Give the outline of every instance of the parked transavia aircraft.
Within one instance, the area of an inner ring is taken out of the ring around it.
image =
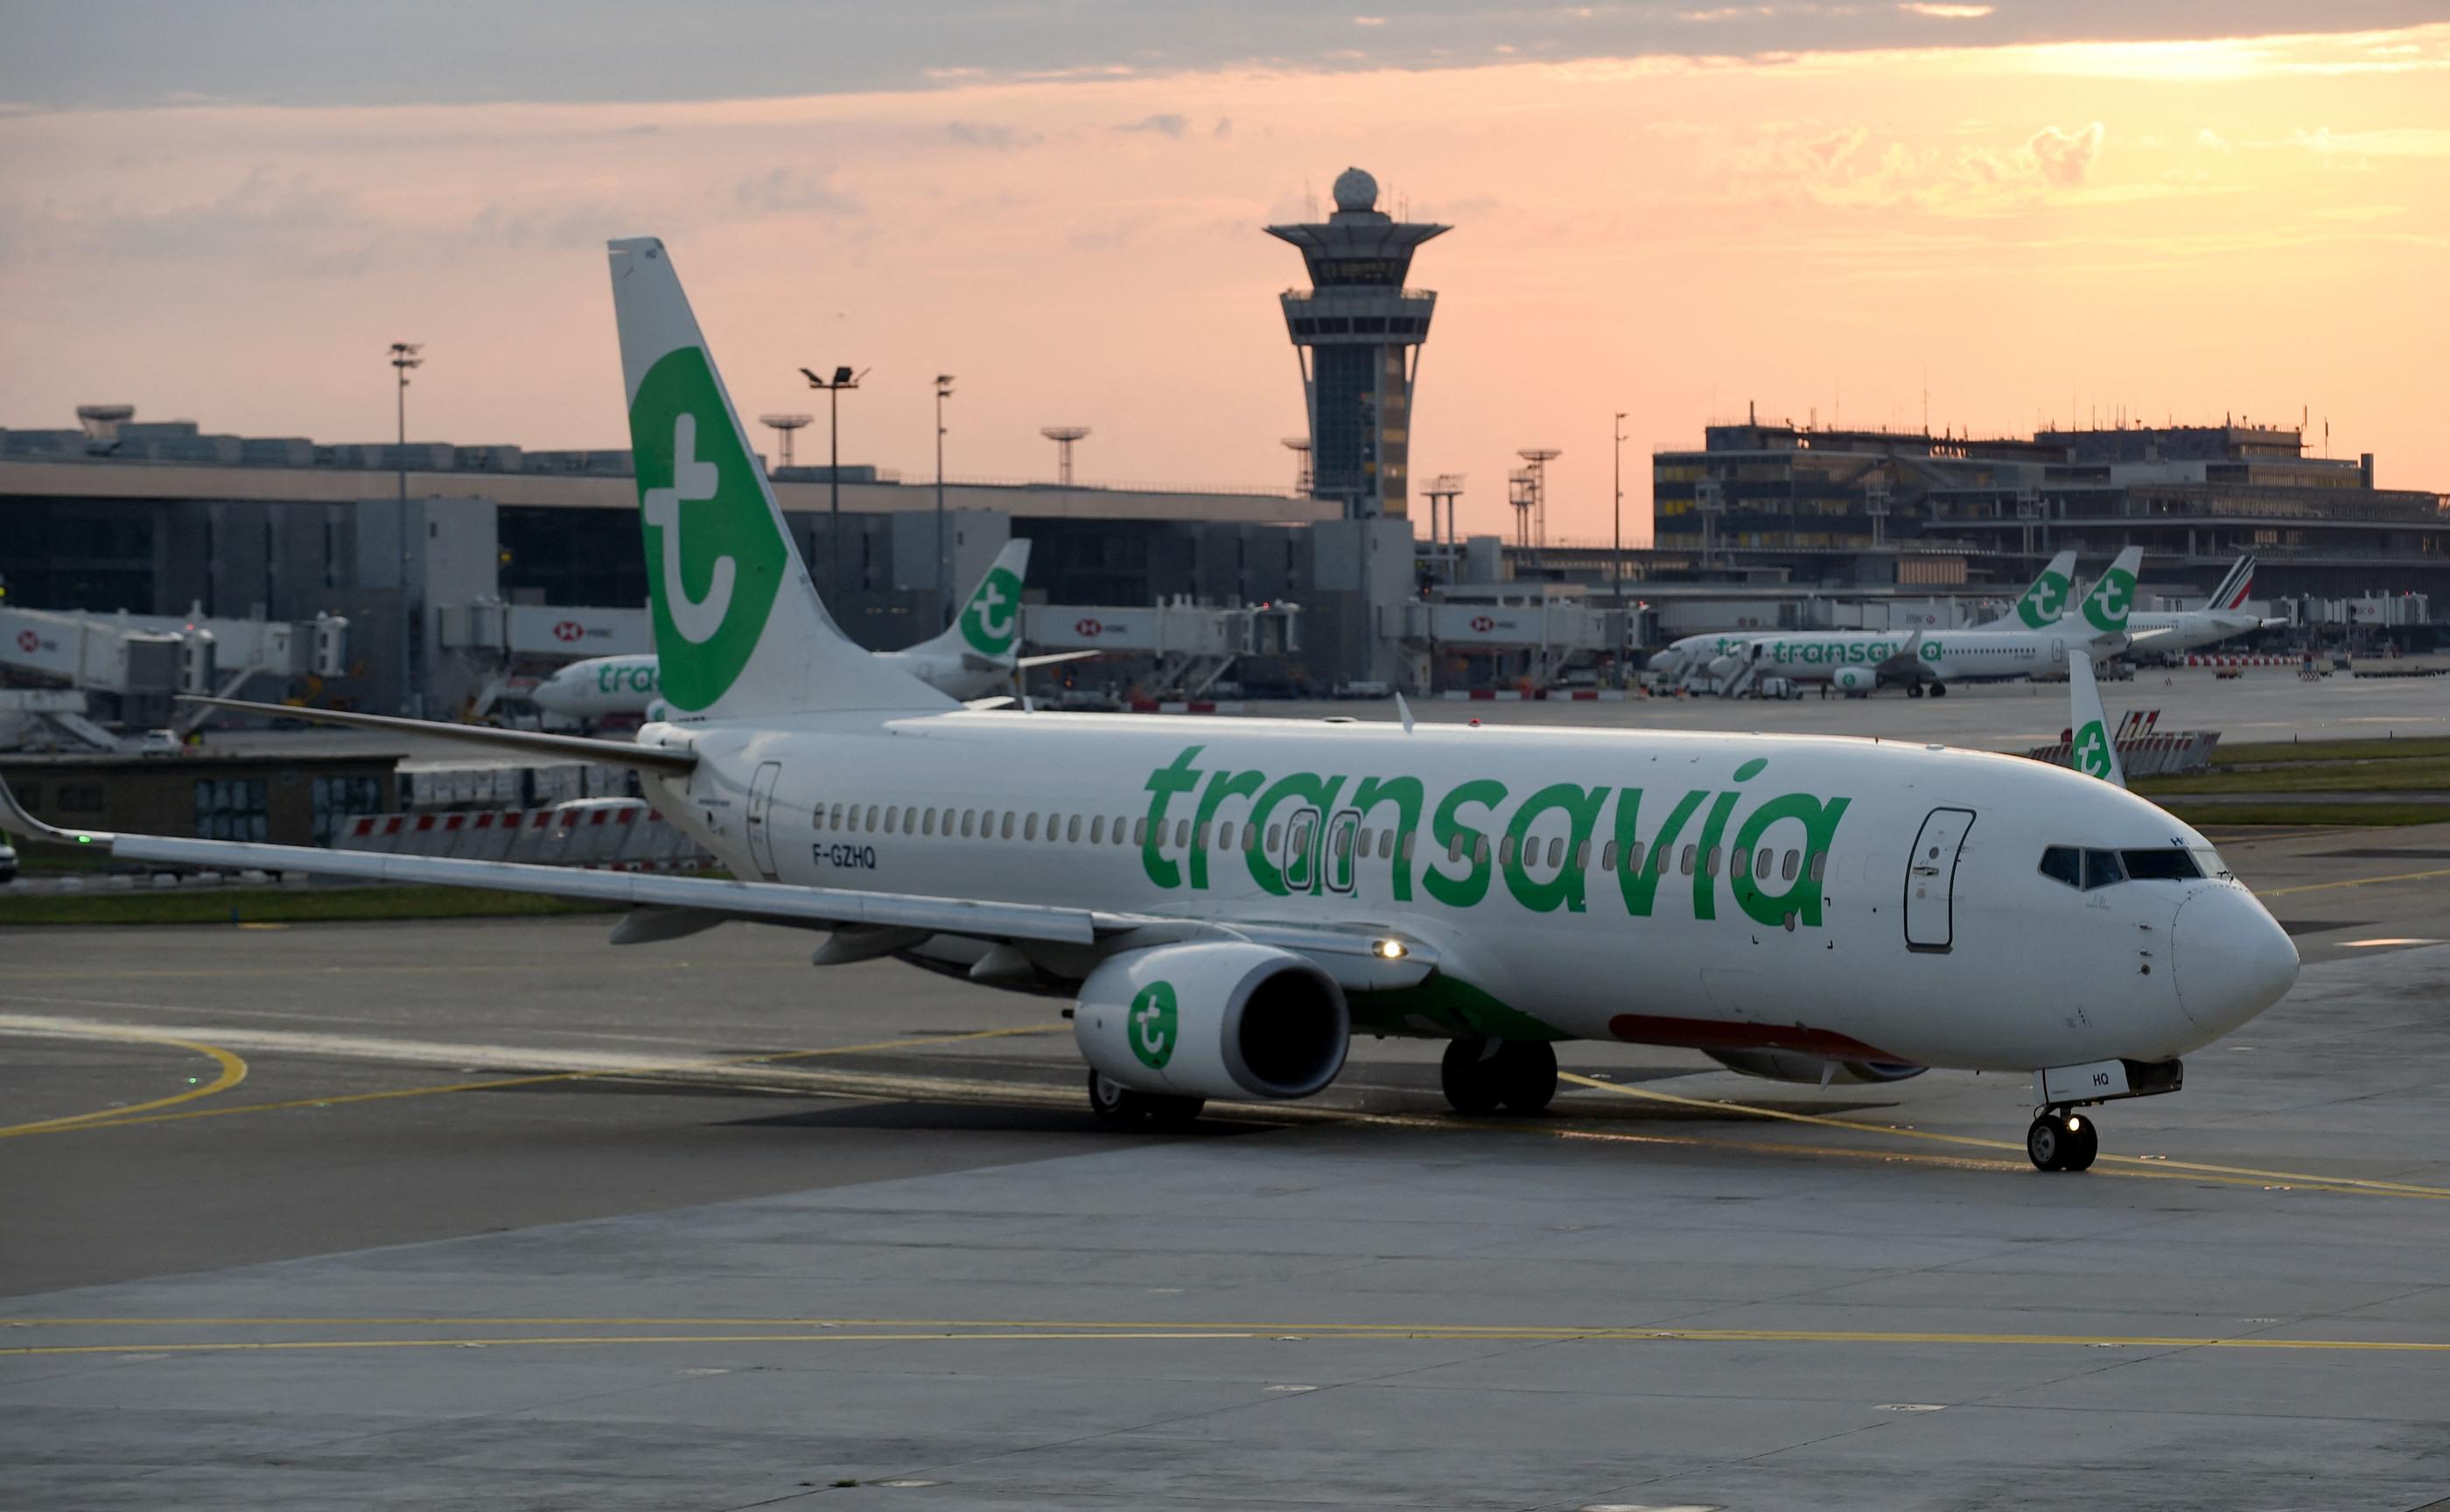
[[[1021,594],[1031,543],[1020,538],[1007,542],[970,595],[953,626],[929,640],[904,649],[871,653],[958,700],[977,700],[1014,685],[1020,670],[1095,655],[1095,650],[1016,656],[1021,622]],[[567,719],[594,720],[620,715],[649,715],[659,700],[658,660],[652,653],[592,658],[569,664],[536,686],[530,697],[539,709]]]
[[[1698,1048],[1740,1072],[1801,1082],[1896,1080],[1932,1066],[2035,1075],[2030,1156],[2051,1171],[2089,1166],[2097,1136],[2077,1107],[2179,1088],[2180,1059],[2278,1001],[2298,972],[2289,939],[2193,828],[2117,786],[2016,757],[1874,740],[1610,730],[971,711],[842,635],[798,559],[660,241],[612,242],[612,280],[641,500],[653,630],[671,714],[626,742],[336,714],[331,722],[630,764],[659,804],[741,880],[599,873],[522,864],[52,829],[0,792],[0,820],[14,831],[145,860],[484,886],[634,903],[612,938],[644,943],[742,919],[826,931],[819,966],[886,957],[1002,987],[1070,996],[1094,1111],[1118,1123],[1190,1118],[1208,1098],[1297,1099],[1335,1080],[1354,1032],[1449,1038],[1443,1088],[1459,1111],[1540,1110],[1556,1088],[1555,1042],[1578,1037]]]
[[[2042,630],[2059,620],[2069,607],[2076,552],[2062,550],[2018,596],[2008,614],[1964,629],[1956,633],[1983,633],[2014,629]],[[1735,655],[1765,631],[1732,631],[1682,637],[1650,659],[1649,669],[1673,678],[1704,669],[1720,658]]]
[[[2128,629],[2142,548],[2130,547],[2121,552],[2077,607],[2076,612],[2038,630],[2019,629],[1972,631],[1831,632],[1757,637],[1727,661],[1800,682],[1827,683],[1850,696],[1867,696],[1881,685],[1902,685],[1909,696],[1944,695],[1950,684],[2065,673],[2071,648],[2101,656],[2113,655],[2150,636]]]

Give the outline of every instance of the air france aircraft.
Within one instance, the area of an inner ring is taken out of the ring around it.
[[[1828,683],[1850,696],[1867,696],[1881,685],[1902,684],[1909,697],[1944,696],[1953,682],[1993,680],[2065,672],[2071,647],[2109,656],[2148,636],[2128,630],[2141,547],[2123,550],[2071,615],[2038,630],[2016,629],[1985,631],[1827,632],[1758,636],[1731,659],[1765,672],[1805,682]]]
[[[1578,1038],[1696,1048],[1744,1073],[1803,1083],[1894,1081],[1935,1066],[2035,1076],[2028,1153],[2045,1170],[2084,1169],[2098,1146],[2082,1106],[2179,1089],[2183,1056],[2248,1021],[2291,988],[2299,961],[2286,935],[2193,828],[2128,791],[2019,757],[1866,739],[1324,721],[975,712],[855,645],[832,623],[794,549],[660,241],[612,242],[612,286],[640,494],[653,632],[671,714],[625,742],[334,713],[333,723],[629,764],[665,811],[739,880],[603,873],[515,863],[52,829],[0,792],[6,828],[135,859],[492,887],[632,903],[612,940],[641,944],[743,920],[823,931],[818,966],[889,957],[995,986],[1068,997],[1095,1114],[1121,1125],[1196,1117],[1206,1099],[1299,1099],[1334,1082],[1355,1034],[1447,1039],[1442,1087],[1460,1112],[1539,1111],[1557,1087],[1555,1043]]]
[[[2266,619],[2246,609],[2257,561],[2251,554],[2241,557],[2200,608],[2183,611],[2136,612],[2129,616],[2129,630],[2139,636],[2150,635],[2149,649],[2157,653],[2180,653],[2257,630],[2287,623],[2277,619]]]
[[[1016,657],[1021,616],[1021,590],[1031,544],[1024,539],[1008,541],[973,591],[953,626],[926,642],[900,650],[872,653],[956,699],[976,700],[1013,684],[1019,670],[1095,655],[1093,650]],[[660,684],[657,659],[652,653],[592,658],[564,666],[536,687],[531,697],[539,709],[567,718],[595,720],[616,715],[649,714],[657,703]]]
[[[1981,633],[2016,629],[2042,630],[2058,621],[2068,608],[2076,555],[2072,550],[2058,552],[2019,596],[2007,613],[1967,628],[1956,633]],[[1761,635],[1758,632],[1723,632],[1682,637],[1650,659],[1649,669],[1665,676],[1676,677],[1706,669],[1717,659],[1734,654]]]

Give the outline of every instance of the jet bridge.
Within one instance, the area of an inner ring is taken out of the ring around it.
[[[1209,608],[1179,598],[1145,607],[1032,605],[1024,607],[1024,641],[1035,651],[1094,650],[1117,655],[1153,658],[1157,666],[1153,677],[1144,681],[1140,689],[1148,698],[1199,698],[1243,656],[1277,656],[1299,650],[1299,604],[1280,603],[1236,608]]]
[[[18,743],[57,743],[61,735],[76,743],[115,749],[119,742],[88,718],[90,697],[107,698],[124,723],[167,719],[170,695],[185,692],[234,698],[254,676],[339,676],[344,669],[346,619],[323,615],[311,622],[90,613],[0,608],[0,675],[18,687],[7,705],[8,723]],[[202,708],[183,716],[182,734],[205,716]]]
[[[1512,584],[1498,586],[1460,586],[1438,591],[1434,598],[1381,606],[1379,630],[1423,667],[1442,656],[1482,657],[1490,661],[1490,682],[1526,681],[1535,688],[1547,688],[1576,661],[1620,652],[1625,625],[1625,611],[1592,605],[1579,585]]]

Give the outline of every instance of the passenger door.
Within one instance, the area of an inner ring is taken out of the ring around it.
[[[1953,945],[1953,887],[1961,846],[1975,816],[1962,808],[1935,808],[1924,821],[1908,860],[1904,896],[1904,935],[1910,951],[1946,954]]]
[[[779,778],[780,763],[768,762],[761,765],[754,775],[747,810],[746,831],[752,863],[767,881],[778,880],[773,855],[770,831],[770,820],[774,788]]]
[[[1322,829],[1320,810],[1305,805],[1285,822],[1284,843],[1278,863],[1283,882],[1288,894],[1316,893],[1320,888],[1319,846]]]

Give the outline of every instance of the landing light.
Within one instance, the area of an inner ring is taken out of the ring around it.
[[[1408,955],[1408,947],[1400,940],[1390,939],[1377,941],[1373,947],[1373,953],[1382,959],[1392,960],[1402,959]]]

